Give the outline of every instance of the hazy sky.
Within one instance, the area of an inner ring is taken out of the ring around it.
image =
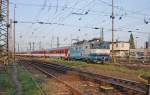
[[[51,41],[53,47],[56,47],[56,43],[57,37],[59,37],[61,46],[69,45],[71,43],[71,39],[77,39],[81,40],[85,39],[89,39],[100,36],[100,29],[98,30],[92,29],[92,27],[99,27],[99,28],[103,27],[104,29],[104,36],[105,40],[110,41],[111,39],[111,21],[110,17],[111,13],[111,0],[14,0],[10,0],[11,2],[10,6],[11,10],[11,18],[13,18],[13,11],[14,3],[15,1],[17,5],[16,12],[16,20],[20,22],[16,25],[16,30],[17,44],[19,43],[21,48],[27,49],[27,46],[29,49],[29,42],[35,42],[36,49],[40,48],[39,47],[39,43],[41,42],[43,48],[51,48]],[[127,32],[130,31],[134,31],[134,37],[140,37],[136,39],[139,47],[144,46],[144,42],[148,39],[148,34],[150,31],[150,23],[145,25],[144,21],[145,20],[150,22],[150,0],[114,0],[115,6],[115,39],[117,39],[123,41],[128,41],[130,33]],[[30,22],[40,22],[40,21],[48,23],[54,23],[54,24],[20,23],[21,21]]]

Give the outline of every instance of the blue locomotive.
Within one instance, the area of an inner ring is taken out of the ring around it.
[[[71,59],[79,60],[83,60],[95,62],[106,61],[110,60],[110,55],[109,42],[93,43],[95,44],[87,42],[86,44],[86,42],[83,44],[84,43],[80,44],[78,43],[73,45],[73,46],[70,47],[69,52],[69,56],[67,56]]]

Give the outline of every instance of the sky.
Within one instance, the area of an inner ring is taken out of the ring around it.
[[[110,19],[112,8],[112,0],[10,0],[10,18],[13,19],[14,17],[13,12],[14,14],[14,4],[16,4],[16,21],[19,21],[16,25],[16,47],[19,43],[20,50],[25,51],[29,48],[29,43],[35,43],[35,49],[39,49],[41,48],[46,49],[55,48],[57,43],[57,39],[59,36],[59,42],[61,47],[71,45],[71,39],[88,40],[94,38],[100,37],[100,33],[102,26],[104,29],[104,40],[111,41],[111,17]],[[130,33],[127,31],[133,31],[133,34],[138,47],[144,47],[144,43],[148,40],[148,34],[150,33],[150,0],[114,0],[114,4],[115,8],[114,7],[115,19],[115,39],[122,41],[128,41]],[[37,22],[54,23],[52,24],[46,24],[32,23]],[[97,26],[100,29],[92,29]],[[144,21],[149,22],[149,24],[144,23]]]

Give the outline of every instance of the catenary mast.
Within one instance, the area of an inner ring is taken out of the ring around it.
[[[9,0],[0,0],[0,63],[2,63],[7,64],[9,60],[9,40],[8,36],[9,32],[8,34],[9,28]]]

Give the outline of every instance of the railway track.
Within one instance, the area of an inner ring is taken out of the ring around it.
[[[24,65],[25,67],[30,66],[31,68],[31,66],[37,70],[43,73],[49,77],[54,79],[57,83],[59,86],[63,87],[63,88],[58,90],[56,94],[57,95],[83,95],[81,92],[74,88],[69,84],[62,80],[58,79],[55,75],[50,73],[46,70],[45,71],[45,67],[44,69],[41,65],[32,64],[28,63],[28,65]]]
[[[125,88],[127,90],[132,90],[133,92],[131,93],[137,94],[135,93],[140,93],[146,95],[148,90],[146,85],[142,84],[138,82],[133,81],[119,78],[112,77],[110,76],[105,76],[96,74],[88,73],[90,72],[79,71],[79,74],[80,72],[82,76],[87,77],[91,79],[93,79],[97,81],[102,81],[110,84],[115,86],[117,89],[121,90]]]
[[[61,65],[56,63],[53,63],[46,65],[50,67],[55,67],[56,70],[67,71],[67,70],[71,70],[79,72],[79,74],[83,77],[84,77],[95,80],[96,81],[101,81],[117,86],[121,88],[121,87],[124,88],[129,89],[127,90],[131,90],[135,91],[132,93],[141,93],[146,94],[148,90],[146,86],[146,85],[143,84],[138,82],[125,79],[113,77],[111,76],[107,76],[96,74],[94,74],[90,72],[85,72],[81,70],[72,68],[69,67],[61,64]]]
[[[52,77],[53,76],[56,78],[60,78],[58,77],[60,73],[63,75],[65,75],[65,76],[62,76],[66,78],[62,79],[61,80],[61,81],[65,81],[65,83],[72,86],[72,88],[78,91],[83,95],[101,95],[102,92],[100,92],[99,86],[100,88],[99,84],[96,83],[86,79],[81,79],[79,75],[73,72],[72,72],[68,74],[70,75],[66,74],[65,74],[67,69],[65,68],[64,70],[64,68],[60,70],[60,69],[58,70],[59,67],[54,66],[54,63],[53,66],[51,66],[48,64],[31,63],[27,62],[23,63],[21,62],[23,64],[28,63],[28,65],[30,64],[29,68],[30,67],[34,65],[38,70],[43,70],[41,71],[45,73],[45,74],[50,73],[48,72],[52,73]],[[111,92],[115,93],[110,95],[122,95],[118,93],[121,93],[116,90],[113,91],[110,92],[113,93]],[[70,95],[81,95],[79,94],[69,94]],[[56,71],[56,67],[57,69],[58,75],[57,75],[55,71]],[[51,68],[54,69],[54,73],[53,73],[53,69],[51,72]],[[73,77],[72,79],[72,76],[75,76],[75,78]],[[68,76],[70,77],[66,77],[67,76],[66,75]],[[65,95],[69,95],[67,94],[65,94]],[[44,72],[46,71],[46,73]],[[59,93],[58,95],[60,95]]]
[[[127,95],[147,95],[148,91],[148,90],[147,86],[143,84],[138,82],[125,79],[113,77],[111,76],[107,76],[96,74],[94,74],[90,72],[86,72],[79,69],[72,68],[68,66],[62,65],[64,64],[54,63],[43,63],[42,66],[44,67],[53,69],[58,71],[59,72],[64,72],[64,73],[68,71],[75,71],[79,73],[80,75],[81,76],[87,79],[94,80],[92,81],[99,82],[104,82],[110,84],[114,87],[120,91],[122,91],[124,93],[131,93]],[[32,64],[39,66],[41,66],[41,62],[31,61]]]

